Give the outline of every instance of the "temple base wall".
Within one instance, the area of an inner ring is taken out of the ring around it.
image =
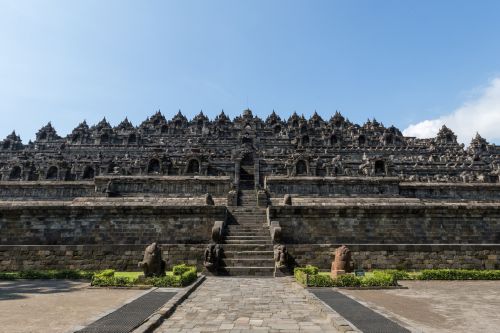
[[[412,270],[446,268],[477,269],[500,269],[500,245],[463,245],[451,244],[447,245],[407,244],[390,245],[384,244],[346,244],[351,250],[355,267],[361,267],[365,269],[405,269]],[[0,245],[0,271],[12,271],[32,269],[75,269],[98,270],[110,268],[127,271],[138,271],[137,264],[142,258],[144,249],[148,244],[136,245]],[[323,270],[329,270],[334,257],[335,249],[342,244],[287,244],[287,248],[296,265],[304,266],[308,264],[317,266]],[[203,269],[203,254],[206,244],[162,244],[163,258],[167,263],[167,268],[171,268],[174,264],[185,263],[198,266],[199,271]]]
[[[384,244],[345,244],[351,249],[353,262],[356,268],[360,267],[367,270],[372,269],[402,269],[413,270],[445,268],[450,269],[500,269],[500,244],[484,245],[469,245],[451,244],[447,245],[409,244],[388,245]],[[323,270],[330,270],[336,248],[342,244],[287,244],[287,249],[297,266],[314,265]]]
[[[50,205],[44,203],[38,204],[8,205],[0,206],[0,244],[5,245],[68,245],[91,244],[145,244],[153,242],[168,243],[201,243],[205,244],[209,242],[213,225],[216,220],[225,220],[226,212],[226,206],[163,206],[161,202],[146,204],[140,202],[124,204],[118,201],[106,201],[102,203],[91,202],[61,203]]]
[[[269,207],[269,220],[280,222],[282,242],[286,244],[339,244],[343,243],[372,244],[500,244],[500,207],[499,203],[449,202],[396,201],[382,200],[375,202],[363,202],[362,200],[351,199],[331,202],[326,206],[276,206]]]
[[[71,269],[100,270],[110,268],[125,271],[139,271],[138,262],[142,260],[145,248],[149,244],[133,245],[126,245],[113,244],[109,245],[0,245],[0,271],[13,271],[35,269],[45,270],[50,269]],[[176,264],[185,263],[197,266],[200,271],[203,267],[203,255],[206,245],[202,244],[161,244],[163,257],[167,264],[167,270]]]

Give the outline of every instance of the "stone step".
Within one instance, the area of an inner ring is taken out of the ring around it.
[[[272,245],[272,242],[270,238],[266,240],[250,240],[246,239],[242,240],[241,239],[237,240],[232,240],[234,239],[228,240],[224,240],[225,244],[243,244],[256,245],[260,244],[267,245]]]
[[[249,234],[253,232],[259,233],[265,232],[269,234],[269,229],[264,227],[261,225],[257,226],[234,226],[226,229],[228,234],[234,232],[244,232]]]
[[[228,230],[224,231],[224,236],[255,236],[268,237],[270,236],[269,231],[270,230],[260,229],[255,230],[235,229],[231,229],[233,230]]]
[[[255,258],[266,259],[273,258],[274,254],[274,251],[270,250],[250,251],[242,250],[244,251],[224,251],[224,257],[229,259],[242,258]]]
[[[270,236],[268,235],[228,235],[230,236],[226,236],[225,239],[226,241],[231,240],[266,240],[264,241],[270,240]]]
[[[254,251],[273,251],[273,244],[253,244],[243,243],[237,244],[239,243],[235,243],[233,244],[223,244],[223,247],[224,253],[229,252],[235,252]]]
[[[270,258],[265,259],[261,258],[232,258],[234,259],[225,258],[222,263],[226,267],[270,267],[274,265],[274,259]]]
[[[242,207],[246,210],[234,211],[233,211],[230,213],[234,216],[250,216],[254,215],[259,216],[266,216],[265,211],[261,211],[259,207]]]
[[[234,266],[230,266],[221,268],[221,273],[224,274],[224,273],[231,276],[267,276],[271,277],[274,276],[274,266],[262,267],[254,267]]]

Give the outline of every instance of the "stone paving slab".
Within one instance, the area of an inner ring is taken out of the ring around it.
[[[63,280],[19,280],[15,281],[0,281],[0,332],[19,333],[59,333],[72,332],[92,322],[144,293],[144,290],[117,289],[106,289],[88,288],[89,282]]]
[[[492,333],[500,333],[500,281],[399,281],[399,283],[409,288],[407,289],[377,290],[342,290],[341,292],[400,323],[408,324],[418,332],[435,333],[467,333],[471,332]]]
[[[331,324],[322,311],[308,301],[307,291],[297,284],[290,277],[269,279],[265,278],[208,277],[204,283],[187,299],[176,310],[155,332],[262,332],[339,332]]]

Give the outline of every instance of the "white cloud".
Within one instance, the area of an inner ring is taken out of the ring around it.
[[[444,115],[436,119],[425,120],[407,127],[402,133],[406,136],[414,136],[420,138],[425,138],[434,137],[443,124],[450,128],[457,134],[459,142],[465,143],[467,145],[475,135],[476,131],[490,142],[498,142],[500,138],[500,76],[490,81],[489,85],[481,91],[477,97],[466,102],[459,108],[447,115]]]

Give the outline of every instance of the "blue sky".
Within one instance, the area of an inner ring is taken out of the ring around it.
[[[234,117],[247,107],[263,118],[273,110],[286,119],[294,110],[308,117],[316,110],[326,119],[338,109],[352,121],[361,122],[373,117],[387,125],[393,124],[412,135],[429,136],[442,121],[458,128],[459,135],[467,144],[473,132],[478,131],[490,140],[500,141],[500,29],[500,1],[410,1],[273,1],[192,1],[49,1],[0,0],[0,138],[15,129],[26,143],[50,119],[60,135],[65,135],[83,119],[94,124],[105,116],[114,126],[126,116],[136,125],[159,109],[170,119],[179,109],[190,118],[202,109],[211,119],[222,110]]]

